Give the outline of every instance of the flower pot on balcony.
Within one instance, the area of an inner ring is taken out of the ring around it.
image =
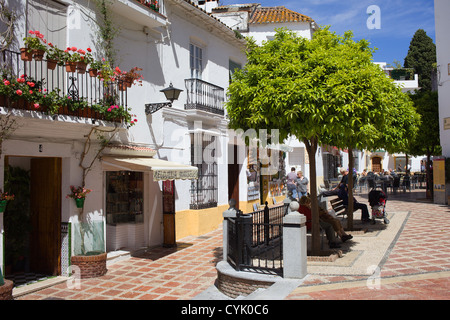
[[[24,61],[32,61],[33,53],[30,51],[28,51],[28,48],[20,48],[21,55],[21,59]]]
[[[65,68],[66,66],[66,72],[72,72],[72,73],[76,72],[77,66],[76,62],[66,62]]]
[[[98,71],[97,69],[90,68],[89,71],[89,75],[92,77],[97,77]]]
[[[33,51],[33,58],[37,61],[42,61],[45,53],[45,50],[35,49]]]
[[[50,70],[54,70],[56,67],[58,62],[57,60],[49,59],[47,61],[47,68]]]
[[[122,91],[126,91],[128,87],[126,82],[124,81],[119,81],[118,84],[119,90]]]
[[[78,62],[77,65],[76,69],[78,73],[83,74],[86,72],[87,64],[84,62]]]
[[[124,80],[128,88],[130,88],[132,86],[133,82],[133,78],[129,77],[126,77],[125,80]]]

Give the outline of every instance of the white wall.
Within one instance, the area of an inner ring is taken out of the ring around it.
[[[443,156],[450,157],[450,129],[444,130],[444,119],[447,119],[450,124],[450,39],[447,32],[450,30],[450,21],[449,17],[450,13],[450,2],[447,0],[434,0],[435,12],[435,21],[437,54],[438,76],[439,109],[440,135],[440,140],[442,148],[442,152]]]
[[[249,24],[250,31],[244,35],[249,36],[254,38],[259,45],[264,41],[272,40],[276,33],[275,28],[285,28],[296,32],[298,35],[307,39],[311,39],[312,35],[311,26],[309,22],[298,22],[294,23],[279,23],[273,24],[275,23],[261,24]]]

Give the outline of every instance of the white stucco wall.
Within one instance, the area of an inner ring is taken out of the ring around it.
[[[450,39],[448,36],[448,30],[450,30],[450,22],[449,18],[450,12],[450,2],[446,0],[434,0],[435,12],[435,20],[436,40],[437,54],[438,76],[439,111],[440,133],[440,141],[442,148],[442,154],[446,157],[450,157],[450,128],[445,130],[444,125],[445,118],[450,127]]]

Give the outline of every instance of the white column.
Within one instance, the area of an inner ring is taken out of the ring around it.
[[[307,275],[307,249],[306,226],[306,217],[298,212],[299,205],[297,201],[292,201],[289,206],[289,212],[283,219],[283,262],[284,260],[283,270],[284,278],[301,279]]]

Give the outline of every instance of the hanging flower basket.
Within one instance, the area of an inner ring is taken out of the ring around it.
[[[21,60],[26,61],[32,61],[33,54],[31,50],[30,52],[28,48],[20,48],[21,56]]]
[[[49,59],[47,61],[47,68],[50,70],[54,70],[56,67],[58,62],[57,60]]]
[[[0,189],[0,213],[4,212],[6,208],[6,206],[9,200],[14,200],[14,195],[8,194],[8,192],[3,193]]]
[[[33,58],[37,61],[42,61],[45,53],[45,50],[38,49],[34,49],[33,52]]]
[[[81,61],[77,63],[76,69],[78,73],[83,74],[86,72],[87,64],[85,62],[81,62]]]
[[[70,194],[67,194],[66,198],[71,198],[75,199],[76,204],[77,208],[83,208],[86,195],[92,191],[91,189],[87,189],[83,187],[80,187],[70,186],[71,192]]]
[[[0,213],[5,211],[6,207],[6,206],[8,202],[7,200],[4,200],[0,201]]]
[[[85,198],[76,198],[75,200],[77,208],[83,208],[84,206]]]
[[[89,75],[92,77],[97,77],[98,71],[97,69],[90,68],[89,71]]]
[[[72,73],[76,72],[77,66],[78,65],[74,62],[66,62],[65,68],[66,66],[66,72],[70,72]]]

